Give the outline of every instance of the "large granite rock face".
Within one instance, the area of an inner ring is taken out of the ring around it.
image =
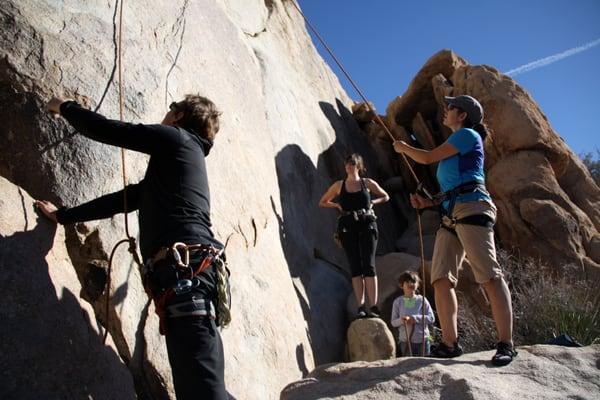
[[[60,398],[79,399],[87,398],[100,399],[137,399],[131,374],[119,356],[110,336],[106,346],[102,344],[103,329],[98,326],[92,307],[80,298],[81,285],[70,262],[66,248],[64,230],[35,214],[32,197],[0,176],[0,290],[2,294],[2,306],[0,310],[0,369],[0,399],[56,399]]]
[[[347,400],[370,399],[447,399],[460,400],[483,399],[563,399],[570,398],[597,400],[600,395],[600,344],[581,348],[572,348],[544,345],[519,347],[519,356],[510,365],[500,368],[492,368],[490,361],[493,351],[468,354],[451,360],[424,358],[402,358],[384,361],[335,364],[319,367],[303,380],[291,384],[283,390],[280,400],[343,399]]]
[[[350,288],[343,254],[330,239],[335,227],[335,212],[317,209],[318,198],[334,180],[343,177],[343,155],[359,150],[372,167],[374,155],[349,112],[350,102],[335,76],[318,55],[294,6],[289,1],[180,0],[171,2],[124,2],[123,36],[124,118],[132,122],[160,122],[170,102],[188,93],[200,93],[212,99],[223,112],[221,130],[207,162],[212,194],[214,234],[226,243],[233,284],[233,324],[223,332],[226,355],[226,381],[231,396],[248,399],[273,399],[286,383],[299,378],[318,364],[342,359],[347,322],[342,315]],[[118,95],[116,81],[117,3],[98,0],[50,2],[7,0],[0,10],[0,113],[2,120],[0,174],[37,197],[70,206],[122,188],[119,149],[90,141],[76,133],[61,119],[55,120],[43,111],[44,102],[53,94],[72,97],[110,117],[118,118]],[[124,236],[122,215],[109,220],[65,227],[68,255],[83,286],[81,296],[89,300],[99,321],[108,321],[119,355],[132,371],[140,397],[173,397],[163,338],[158,335],[156,316],[140,284],[139,272],[124,248],[118,249],[112,276],[111,307],[105,316],[103,284],[106,279],[106,261],[113,245]],[[381,251],[391,250],[398,233],[392,208],[384,205],[377,212],[382,214]],[[126,168],[130,183],[142,178],[148,157],[127,151]],[[134,214],[129,216],[132,235],[138,233]]]
[[[400,159],[392,153],[389,139],[366,118],[356,123],[349,109],[352,103],[329,68],[315,51],[299,14],[289,0],[177,0],[170,2],[124,2],[123,49],[125,120],[150,123],[161,121],[169,103],[188,93],[200,93],[212,99],[223,112],[221,130],[207,162],[212,194],[212,217],[216,236],[225,242],[233,276],[233,324],[224,331],[227,388],[233,398],[274,399],[285,384],[302,377],[316,365],[343,359],[347,321],[343,313],[351,290],[345,257],[332,241],[336,212],[316,208],[319,197],[334,180],[343,177],[343,156],[356,151],[364,155],[370,175],[395,194],[393,201],[376,209],[380,231],[379,254],[389,253],[413,219],[405,196],[413,184]],[[5,0],[0,9],[0,114],[3,122],[0,134],[0,175],[34,196],[70,206],[122,188],[120,150],[78,136],[62,119],[54,119],[43,111],[44,102],[55,94],[71,97],[110,117],[118,117],[118,95],[116,81],[117,3],[95,0],[51,2]],[[557,260],[581,260],[587,266],[595,266],[600,256],[598,194],[582,164],[560,143],[528,96],[509,79],[486,67],[472,67],[454,54],[445,51],[433,57],[415,79],[406,95],[389,105],[387,121],[396,136],[411,141],[411,133],[429,147],[442,142],[450,133],[441,127],[441,95],[462,92],[480,96],[496,135],[487,146],[490,187],[500,209],[499,233],[504,244]],[[140,283],[139,271],[123,248],[117,252],[113,271],[108,316],[104,308],[107,260],[113,245],[125,235],[122,215],[110,220],[67,226],[54,242],[66,243],[66,258],[55,263],[71,263],[81,286],[70,280],[71,307],[60,309],[65,318],[75,320],[85,306],[79,296],[92,305],[85,309],[90,321],[108,322],[116,352],[91,357],[116,368],[109,379],[128,396],[130,384],[121,375],[122,363],[128,366],[139,398],[174,398],[163,338],[158,335],[158,321]],[[148,156],[126,152],[126,167],[129,183],[142,179]],[[52,244],[24,240],[17,246],[33,260],[43,260]],[[32,342],[25,357],[44,366],[53,361],[44,349],[49,340]],[[14,238],[27,237],[32,222],[26,219],[22,229],[13,227],[0,240],[2,249],[16,246]],[[43,317],[28,325],[36,331],[52,332],[57,318]],[[416,243],[405,235],[399,242],[405,252],[415,255]],[[432,168],[424,167],[416,170],[433,189]],[[7,215],[22,215],[21,202],[10,200]],[[382,293],[391,298],[396,282],[384,282]],[[30,321],[15,314],[6,318],[15,326]],[[68,374],[55,376],[56,386],[71,384]],[[523,165],[520,173],[506,174],[507,165]],[[24,294],[40,282],[23,281]],[[381,274],[393,278],[401,268],[397,266]],[[132,235],[138,234],[134,214],[129,223]],[[509,139],[514,130],[523,130],[522,138]],[[12,379],[20,370],[4,368]],[[58,339],[69,341],[68,331]],[[520,116],[516,126],[511,113]]]
[[[451,51],[441,51],[429,59],[417,74],[404,94],[391,102],[386,111],[387,123],[398,138],[428,150],[443,143],[452,132],[442,124],[444,106],[443,97],[465,94],[475,96],[482,104],[485,111],[485,122],[492,131],[485,144],[486,158],[487,186],[498,208],[497,234],[503,247],[517,250],[521,255],[539,258],[557,267],[568,263],[585,266],[592,275],[600,276],[599,244],[600,240],[600,189],[593,181],[588,170],[551,127],[547,119],[530,95],[510,78],[487,66],[472,66]],[[402,178],[402,190],[414,190],[414,181],[396,154],[391,153],[389,140],[385,139],[381,128],[360,113],[361,107],[356,106],[355,113],[372,144],[385,159],[379,165]],[[416,166],[417,175],[433,193],[439,190],[434,178],[435,169]],[[414,249],[415,245],[406,237],[397,243],[404,249]],[[427,240],[429,252],[431,240]]]

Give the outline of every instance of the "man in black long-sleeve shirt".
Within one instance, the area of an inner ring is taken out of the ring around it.
[[[218,113],[214,103],[204,97],[188,95],[183,101],[172,103],[161,124],[151,125],[131,124],[109,119],[83,108],[75,102],[54,98],[46,105],[49,111],[62,115],[77,131],[93,140],[149,154],[150,158],[144,180],[126,187],[127,211],[139,210],[140,246],[142,257],[151,272],[144,278],[157,291],[171,290],[167,306],[185,305],[160,320],[166,331],[166,339],[177,399],[227,399],[224,382],[224,359],[221,339],[214,320],[214,306],[217,300],[217,267],[214,263],[194,277],[192,289],[175,294],[173,287],[180,278],[175,260],[167,258],[165,250],[177,243],[201,244],[217,252],[224,247],[211,232],[210,211],[210,196],[205,161],[219,128]],[[36,206],[51,220],[63,224],[107,218],[124,211],[123,190],[72,208],[57,208],[48,201],[36,201]],[[199,265],[209,253],[204,250],[190,256],[190,265]]]

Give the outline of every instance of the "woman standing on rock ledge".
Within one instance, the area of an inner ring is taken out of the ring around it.
[[[338,218],[338,225],[337,232],[349,262],[352,276],[352,284],[358,307],[357,318],[379,317],[379,311],[377,307],[378,296],[375,266],[375,255],[378,237],[376,217],[371,206],[389,201],[389,196],[374,180],[360,177],[365,171],[362,157],[355,153],[346,158],[345,163],[346,179],[337,181],[328,189],[319,202],[320,207],[338,209],[341,214]],[[368,307],[365,303],[365,287],[367,292]],[[338,202],[333,201],[337,196]],[[373,199],[371,193],[375,195]]]
[[[437,311],[442,331],[442,341],[432,352],[433,357],[448,358],[460,356],[464,352],[458,342],[457,318],[458,306],[455,290],[459,268],[466,254],[469,259],[477,282],[482,284],[489,298],[499,337],[496,353],[491,360],[494,365],[508,365],[516,355],[512,339],[512,315],[511,296],[496,257],[493,228],[496,218],[496,208],[485,186],[483,142],[488,132],[483,123],[483,108],[475,98],[463,95],[456,97],[445,97],[446,106],[443,123],[453,131],[445,143],[429,151],[415,148],[402,141],[393,142],[395,151],[406,155],[422,165],[438,162],[437,177],[442,192],[431,199],[412,193],[410,199],[413,207],[420,209],[440,205],[442,213],[442,224],[436,235],[431,272],[431,281],[434,288]]]

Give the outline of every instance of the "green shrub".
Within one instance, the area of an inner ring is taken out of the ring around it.
[[[594,155],[591,151],[580,155],[579,156],[589,171],[597,185],[600,186],[600,150],[595,149],[596,157],[594,160]]]

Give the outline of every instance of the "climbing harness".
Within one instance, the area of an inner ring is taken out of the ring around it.
[[[338,219],[341,217],[352,216],[353,220],[358,222],[361,219],[367,219],[367,217],[371,217],[374,221],[377,218],[372,208],[368,208],[370,209],[362,209],[350,211],[340,211],[340,215],[339,215]]]
[[[440,226],[445,229],[456,235],[456,224],[463,224],[489,227],[493,227],[494,223],[494,219],[486,214],[480,214],[468,216],[458,219],[452,216],[457,199],[460,195],[478,192],[489,195],[485,186],[483,183],[476,181],[472,181],[460,185],[449,191],[434,196],[435,202],[440,204],[441,224]],[[446,201],[449,203],[446,209],[441,204]]]
[[[388,127],[371,106],[369,101],[352,78],[319,33],[313,26],[301,10],[294,0],[290,3],[292,3],[304,20],[309,28],[315,35],[331,57],[335,62],[364,102],[368,110],[373,113],[377,122],[385,131],[392,141],[397,141]],[[429,193],[418,178],[407,158],[402,152],[401,154],[402,158],[410,173],[417,185],[416,192],[433,201],[433,196]],[[422,281],[425,282],[425,271],[424,248],[423,237],[421,223],[421,218],[422,210],[417,210],[417,218],[419,230],[421,253],[421,261]],[[425,318],[424,301],[422,307],[422,323],[425,324]],[[423,329],[423,354],[425,354],[425,329]],[[425,297],[425,284],[423,284],[423,297]]]
[[[160,320],[160,334],[166,334],[166,318],[197,316],[208,317],[217,321],[217,326],[226,327],[231,322],[231,295],[229,283],[229,269],[223,255],[223,250],[211,246],[200,244],[189,245],[178,242],[169,247],[161,248],[154,257],[148,260],[144,266],[143,275],[144,288],[155,304],[155,311]],[[210,299],[200,298],[190,292],[201,284],[199,275],[214,264],[217,278],[217,293],[216,306]],[[196,265],[190,264],[190,253],[201,259]],[[182,296],[183,302],[170,302],[177,296]]]

